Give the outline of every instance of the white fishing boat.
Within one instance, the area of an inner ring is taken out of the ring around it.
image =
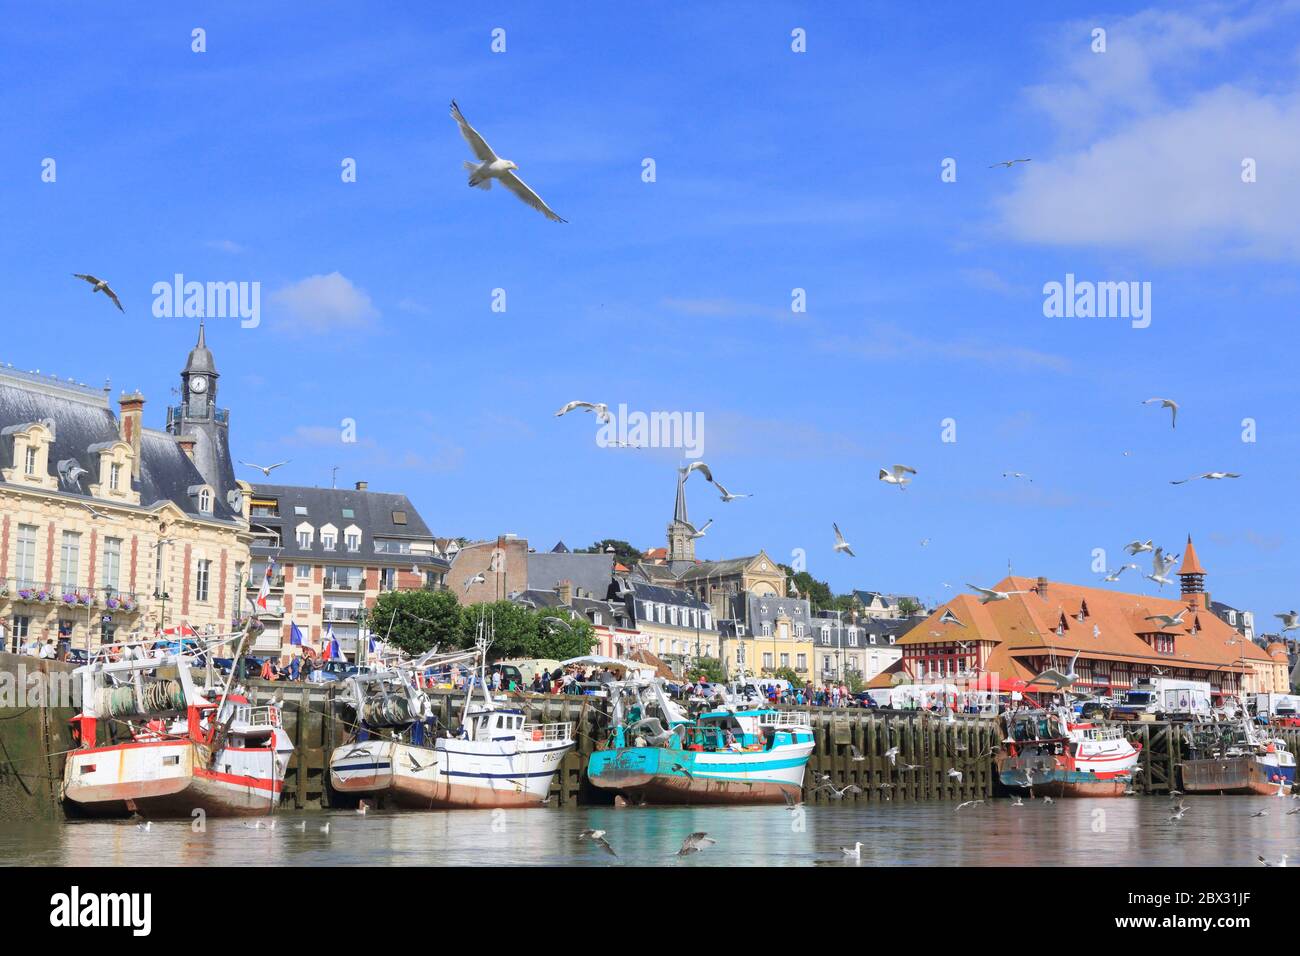
[[[529,807],[543,804],[563,759],[574,746],[573,723],[530,723],[521,709],[493,699],[489,691],[485,668],[487,641],[481,640],[474,651],[427,655],[415,661],[395,665],[377,673],[355,675],[344,682],[357,724],[356,739],[334,750],[330,762],[330,784],[335,791],[406,809]],[[440,729],[429,700],[420,687],[418,677],[428,668],[450,667],[465,662],[473,664],[474,676],[468,683],[458,727]]]
[[[80,682],[82,710],[73,720],[74,739],[81,745],[67,756],[61,795],[73,812],[95,816],[194,817],[196,810],[213,817],[267,814],[278,804],[293,745],[283,729],[278,704],[253,705],[231,678],[221,687],[197,684],[195,657],[180,651],[147,658],[142,645],[118,645],[128,657],[111,661],[101,653],[73,673]]]

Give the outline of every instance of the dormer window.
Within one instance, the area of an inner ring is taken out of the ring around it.
[[[210,489],[204,488],[199,492],[199,511],[205,513],[210,513],[212,510],[212,494]],[[110,483],[110,487],[116,489],[117,472],[120,466],[113,464],[113,477]]]
[[[28,476],[35,476],[37,472],[38,458],[37,448],[29,446],[25,449],[24,464],[24,474]]]
[[[360,534],[355,532],[348,532],[345,536],[345,543],[346,549],[350,552],[358,552],[360,549]]]

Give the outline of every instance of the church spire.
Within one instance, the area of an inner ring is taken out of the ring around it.
[[[1209,608],[1209,596],[1204,591],[1205,570],[1200,563],[1189,533],[1182,563],[1177,573],[1180,579],[1182,596],[1187,603],[1205,608]]]
[[[693,527],[689,524],[684,486],[688,474],[679,470],[673,520],[667,525],[668,561],[695,561],[694,540],[692,536]]]

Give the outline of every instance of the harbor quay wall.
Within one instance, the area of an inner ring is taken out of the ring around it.
[[[805,781],[804,799],[811,804],[983,799],[1001,794],[993,759],[1002,735],[998,720],[964,715],[951,720],[925,712],[801,707],[808,716],[816,740]],[[59,688],[70,686],[71,664],[0,654],[0,822],[61,817],[59,796],[65,754],[72,746],[69,722],[80,703],[59,698]],[[283,807],[316,811],[349,804],[330,790],[328,768],[330,753],[349,739],[353,729],[338,713],[336,686],[251,680],[245,686],[254,704],[281,698],[284,728],[296,747],[286,773]],[[588,756],[608,738],[608,704],[602,697],[517,693],[509,696],[531,723],[572,722],[577,744],[564,759],[553,783],[549,806],[600,805],[613,802],[610,794],[589,785],[585,773]],[[1134,785],[1139,792],[1161,794],[1178,787],[1177,763],[1183,750],[1184,727],[1166,722],[1118,723],[1135,744],[1141,744],[1140,773]],[[463,695],[450,691],[431,691],[440,724],[453,727]],[[1293,752],[1300,750],[1300,729],[1284,728],[1271,731],[1286,741]],[[31,688],[43,682],[49,696],[13,697],[20,683]],[[838,789],[857,787],[838,798],[822,781]]]

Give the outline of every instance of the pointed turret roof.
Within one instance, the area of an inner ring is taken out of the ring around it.
[[[188,357],[185,372],[200,372],[212,374],[216,372],[213,355],[206,345],[204,323],[201,318],[197,342]]]
[[[1182,564],[1177,573],[1179,575],[1202,575],[1207,574],[1198,559],[1190,534],[1189,533]]]
[[[685,479],[679,475],[674,513],[674,522],[685,524],[689,524],[684,487]]]

